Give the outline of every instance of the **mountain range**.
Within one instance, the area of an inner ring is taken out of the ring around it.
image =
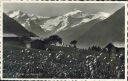
[[[30,31],[41,37],[49,36],[53,34],[55,34],[62,31],[71,29],[77,27],[77,28],[84,24],[93,20],[95,20],[95,22],[97,22],[104,19],[108,17],[110,15],[107,13],[101,12],[94,14],[86,14],[83,12],[79,10],[75,10],[61,16],[50,17],[46,17],[36,16],[32,14],[23,13],[22,11],[18,10],[16,11],[11,11],[6,14],[11,18],[15,19],[18,22],[26,29],[29,31]]]
[[[92,45],[98,45],[103,46],[110,42],[124,42],[124,37],[125,17],[124,13],[125,9],[124,7],[120,9],[113,14],[111,15],[108,13],[103,12],[99,12],[94,14],[87,14],[80,10],[75,10],[60,16],[49,17],[35,16],[37,15],[28,14],[18,10],[19,11],[11,11],[7,13],[6,14],[12,19],[19,23],[22,27],[24,29],[29,32],[30,32],[35,35],[40,37],[44,37],[44,38],[54,34],[56,34],[63,38],[64,43],[69,44],[70,41],[72,40],[76,40],[78,41],[77,46],[80,47],[88,47]],[[4,18],[6,18],[5,16]]]

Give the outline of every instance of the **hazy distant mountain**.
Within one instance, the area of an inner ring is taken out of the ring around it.
[[[79,41],[78,44],[78,45],[82,47],[86,46],[95,45],[93,44],[103,46],[108,43],[111,42],[124,42],[125,30],[124,32],[125,26],[125,14],[124,10],[125,12],[125,7],[124,7],[120,9],[108,18],[102,21],[97,23],[91,27],[91,29],[86,32],[77,39]]]
[[[13,19],[9,17],[5,14],[3,14],[3,30],[4,36],[33,36],[31,37],[35,36],[36,36],[36,35],[28,31],[23,27],[16,21]]]

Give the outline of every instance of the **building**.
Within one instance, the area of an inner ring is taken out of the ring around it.
[[[44,49],[42,50],[46,49],[46,48],[45,44],[46,46],[45,42],[39,39],[38,39],[31,41],[30,46],[31,44],[31,48],[40,49]]]
[[[124,51],[125,47],[125,44],[124,43],[114,42],[112,43],[110,43],[107,45],[106,46],[104,49],[108,52],[117,52],[115,53],[119,52]]]

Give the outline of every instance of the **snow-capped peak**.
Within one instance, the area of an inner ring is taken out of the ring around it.
[[[38,19],[43,19],[48,18],[50,17],[39,16],[32,14],[26,13],[19,10],[13,10],[15,11],[10,11],[6,13],[8,16],[17,20],[19,18],[23,18],[24,16],[27,20],[27,18],[31,18],[31,20]]]
[[[17,16],[19,16],[25,14],[19,10],[15,10],[17,11],[13,11],[6,13],[10,16],[9,17],[13,18]]]
[[[113,42],[113,45],[116,47],[120,48],[125,47],[125,46],[124,42]]]
[[[107,18],[111,15],[110,14],[105,12],[99,12],[95,14],[94,18],[106,19]]]
[[[84,13],[80,10],[75,10],[73,11],[72,11],[64,15],[65,16],[77,17],[81,17],[83,14]]]
[[[86,14],[85,18],[81,21],[84,22],[88,22],[92,20],[97,19],[103,20],[109,17],[111,15],[108,13],[103,12],[99,12],[95,14]]]
[[[73,11],[72,11],[66,14],[67,15],[72,15],[80,13],[81,13],[83,12],[79,10],[75,10]]]
[[[111,15],[109,13],[101,12],[96,13],[105,17],[109,17]]]

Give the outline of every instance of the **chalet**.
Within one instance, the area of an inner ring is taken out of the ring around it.
[[[109,43],[104,49],[108,52],[117,52],[124,51],[125,47],[123,43],[119,43],[115,42],[113,43]]]
[[[46,49],[45,42],[39,39],[35,39],[37,40],[33,40],[31,43],[31,48],[40,49],[44,49],[42,50]]]
[[[44,43],[41,39],[40,37],[24,37],[22,41],[23,41],[26,47],[26,48],[30,48],[43,49],[41,48],[44,44]]]

